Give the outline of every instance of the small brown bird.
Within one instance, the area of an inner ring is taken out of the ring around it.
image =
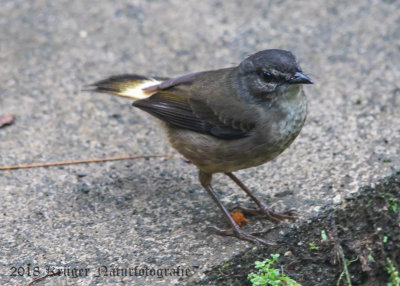
[[[227,230],[213,227],[219,234],[232,236],[259,244],[272,245],[259,237],[241,230],[228,211],[219,200],[211,185],[211,181],[213,173],[224,173],[236,183],[258,205],[258,209],[239,209],[244,213],[265,215],[267,219],[276,223],[283,219],[295,220],[292,216],[273,212],[246,187],[232,172],[260,165],[272,160],[285,150],[294,140],[302,129],[307,113],[307,101],[301,84],[313,84],[312,80],[303,73],[291,51],[272,49],[259,52],[248,57],[237,67],[194,73],[171,79],[131,75],[114,76],[92,84],[93,91],[113,94],[134,99],[133,106],[141,109],[160,119],[167,133],[171,146],[198,167],[200,182],[221,210],[231,227]]]

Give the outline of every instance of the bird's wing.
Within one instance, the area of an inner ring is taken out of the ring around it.
[[[233,96],[219,100],[218,89],[205,88],[200,90],[195,88],[190,87],[192,81],[194,81],[198,73],[168,80],[147,89],[144,91],[156,93],[145,99],[135,101],[133,105],[145,111],[175,127],[210,135],[219,138],[228,140],[242,138],[248,136],[256,124],[250,118],[254,118],[254,114],[248,114],[254,111],[252,111],[242,104]]]

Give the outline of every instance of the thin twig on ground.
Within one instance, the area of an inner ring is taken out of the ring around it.
[[[5,166],[0,166],[0,171],[8,170],[23,169],[32,168],[47,167],[67,165],[80,164],[94,163],[103,162],[115,161],[126,160],[140,159],[157,158],[169,158],[173,156],[170,154],[166,154],[164,155],[143,155],[127,156],[113,157],[97,159],[82,160],[72,161],[67,161],[55,162],[45,163],[29,164],[25,165]]]
[[[29,283],[28,282],[27,286],[31,286],[37,282],[38,282],[45,279],[45,278],[55,276],[60,274],[56,272],[52,272],[54,273],[49,273],[41,277],[39,277],[35,279]]]

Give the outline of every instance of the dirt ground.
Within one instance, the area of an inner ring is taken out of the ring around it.
[[[388,257],[399,270],[400,260],[400,219],[398,205],[400,198],[400,171],[394,175],[378,182],[374,185],[362,188],[357,195],[352,198],[344,199],[341,205],[337,208],[326,207],[320,216],[311,219],[299,226],[290,229],[282,235],[277,235],[278,246],[267,249],[255,248],[246,253],[227,262],[221,267],[215,268],[207,274],[209,278],[194,285],[252,285],[247,279],[248,273],[255,272],[254,261],[262,261],[272,253],[280,253],[279,265],[285,274],[303,285],[348,285],[344,271],[343,257],[348,265],[348,271],[352,285],[387,285],[389,276],[386,269]],[[327,239],[323,240],[320,233],[324,230],[327,235]],[[285,257],[284,253],[291,253]]]

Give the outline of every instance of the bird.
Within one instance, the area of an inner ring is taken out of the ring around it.
[[[297,218],[287,213],[277,213],[268,208],[267,204],[257,197],[232,172],[261,165],[270,161],[287,149],[301,131],[307,116],[307,98],[303,88],[303,84],[313,84],[312,79],[302,71],[293,54],[289,51],[278,49],[267,49],[248,56],[238,66],[192,73],[177,77],[153,77],[134,74],[125,74],[112,76],[89,85],[93,92],[106,93],[134,99],[133,106],[142,110],[157,118],[167,135],[170,145],[198,168],[198,177],[200,183],[214,201],[223,214],[230,228],[224,229],[214,226],[210,227],[220,235],[231,236],[260,245],[269,246],[274,244],[261,238],[257,234],[247,232],[241,229],[217,195],[211,184],[212,176],[217,173],[224,173],[232,180],[254,201],[258,208],[254,209],[239,208],[243,214],[262,215],[274,223],[284,220],[293,220]]]

